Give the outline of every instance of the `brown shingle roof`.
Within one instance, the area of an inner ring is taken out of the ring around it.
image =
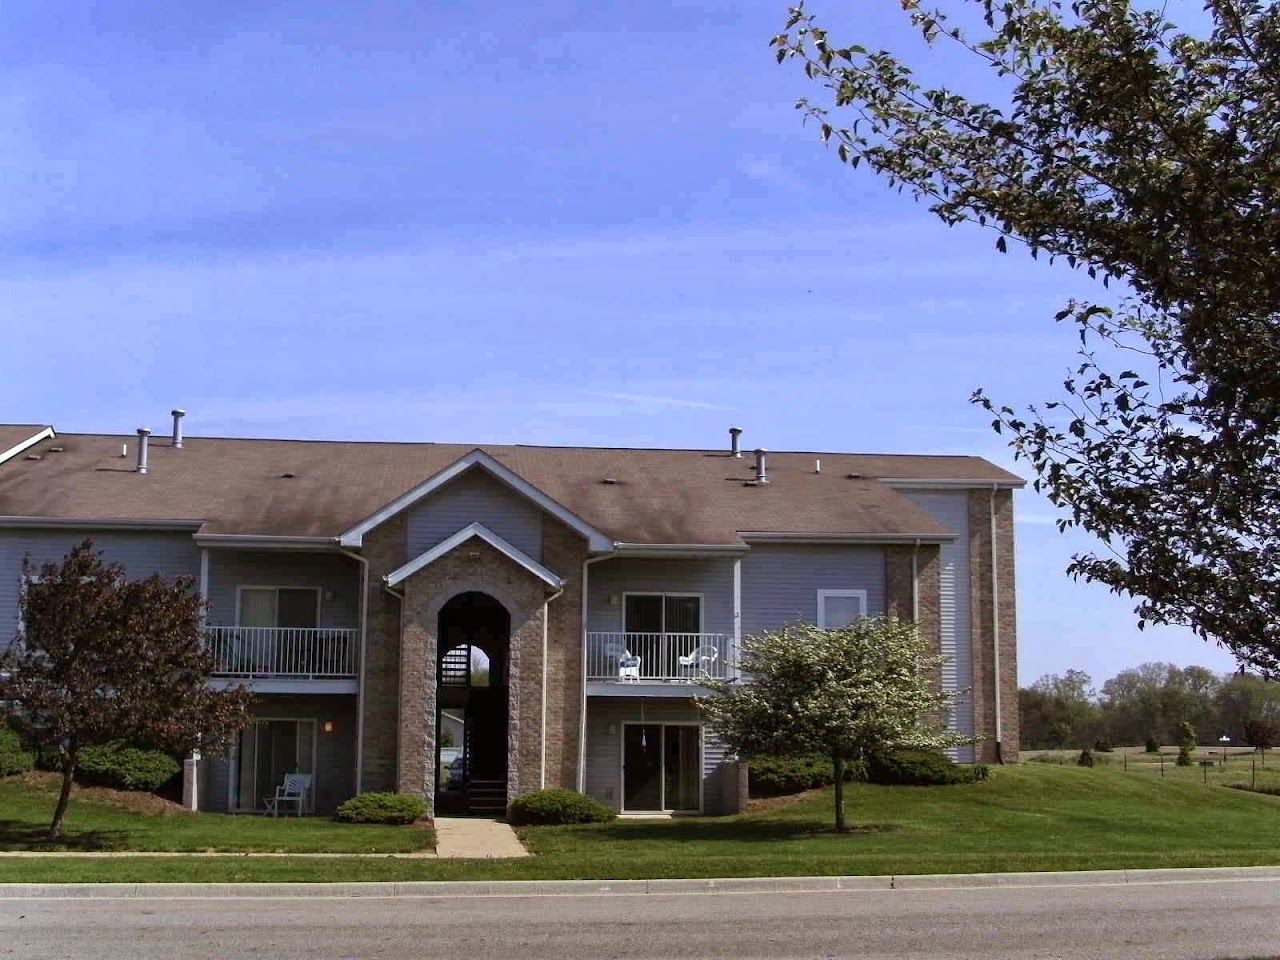
[[[22,444],[33,437],[49,428],[45,425],[29,424],[0,424],[0,457],[3,457],[6,452]]]
[[[336,537],[477,447],[454,444],[260,440],[187,437],[183,450],[173,449],[166,438],[152,438],[149,474],[137,475],[131,437],[61,433],[33,448],[41,460],[16,459],[0,466],[0,516],[100,520],[202,520],[201,533],[218,534]],[[1019,479],[980,458],[782,452],[769,454],[770,485],[751,487],[753,456],[734,459],[719,451],[550,447],[485,445],[480,448],[591,525],[621,543],[733,544],[743,531],[852,535],[937,535],[946,531],[878,478],[1014,483]],[[120,457],[122,441],[130,444],[130,457]],[[822,473],[814,474],[814,457],[821,456]]]

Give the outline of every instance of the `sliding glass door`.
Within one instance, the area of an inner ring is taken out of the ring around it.
[[[624,812],[695,812],[701,809],[701,727],[693,724],[667,724],[625,723],[623,727],[623,775],[622,808]]]
[[[267,799],[274,795],[277,786],[282,785],[285,774],[292,773],[313,774],[313,782],[308,797],[308,807],[314,807],[316,722],[312,720],[293,720],[259,719],[241,731],[236,741],[233,791],[234,809],[244,811],[264,810]]]

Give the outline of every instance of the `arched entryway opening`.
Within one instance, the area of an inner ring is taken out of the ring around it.
[[[508,730],[508,677],[510,618],[504,606],[488,594],[467,591],[454,597],[440,609],[438,624],[436,751],[436,810],[441,813],[503,814],[506,809]]]

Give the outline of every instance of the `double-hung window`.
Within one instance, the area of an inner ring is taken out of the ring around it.
[[[817,598],[818,626],[823,629],[839,629],[866,615],[867,611],[867,590],[857,590],[827,589],[818,591]]]

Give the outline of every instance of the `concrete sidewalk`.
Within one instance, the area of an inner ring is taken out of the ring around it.
[[[525,857],[529,855],[510,825],[503,821],[470,817],[437,817],[434,824],[437,835],[436,856],[442,859],[476,859]]]
[[[0,883],[0,900],[87,899],[340,899],[363,898],[447,899],[467,897],[568,897],[704,895],[708,894],[920,892],[993,888],[1018,889],[1022,888],[1144,886],[1252,882],[1280,884],[1280,866],[987,874],[959,874],[699,879],[504,881],[424,881],[300,883]]]

